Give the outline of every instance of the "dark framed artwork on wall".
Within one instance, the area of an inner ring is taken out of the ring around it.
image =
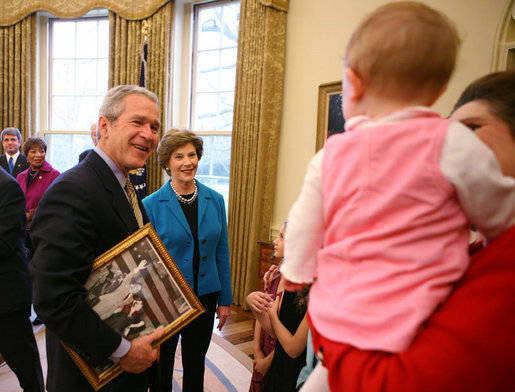
[[[319,86],[318,103],[317,128],[316,151],[320,150],[323,146],[327,138],[331,135],[344,132],[345,121],[343,116],[342,105],[342,81],[335,81],[337,82],[326,83]]]

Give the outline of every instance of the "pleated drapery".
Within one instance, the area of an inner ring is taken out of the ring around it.
[[[158,95],[160,103],[160,120],[162,125],[159,134],[159,141],[165,131],[164,127],[165,121],[165,110],[167,98],[168,84],[171,25],[173,10],[173,2],[168,2],[148,18],[139,20],[128,20],[112,12],[109,13],[110,33],[110,54],[109,87],[125,84],[139,84],[141,46],[144,41],[143,30],[143,22],[148,23],[148,34],[147,39],[148,45],[147,68],[147,88]],[[147,193],[150,194],[158,189],[162,182],[162,170],[157,162],[155,151],[147,161]]]
[[[231,251],[232,283],[235,303],[247,308],[246,295],[257,288],[259,270],[258,266],[259,252],[257,240],[267,240],[269,236],[275,187],[279,136],[283,91],[287,0],[242,0],[241,5],[233,131],[232,140],[229,209],[229,243]]]
[[[23,141],[32,134],[33,121],[34,73],[35,16],[29,16],[12,25],[0,28],[0,130],[9,127],[15,127],[21,130]]]

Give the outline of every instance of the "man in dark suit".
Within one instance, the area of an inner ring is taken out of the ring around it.
[[[24,195],[18,184],[5,170],[0,168],[0,350],[6,362],[16,375],[23,391],[44,391],[44,383],[38,350],[29,318],[32,299],[32,287],[28,267],[28,262],[24,242],[26,224]]]
[[[22,138],[19,129],[11,127],[4,129],[1,133],[1,139],[5,153],[0,156],[0,166],[2,167],[15,178],[21,172],[28,168],[29,164],[25,156],[20,153],[21,142]]]
[[[134,191],[129,188],[124,192],[129,171],[143,165],[156,146],[159,126],[159,111],[157,97],[146,89],[135,86],[118,86],[108,91],[100,109],[98,125],[100,137],[98,144],[82,163],[62,174],[47,191],[40,202],[31,227],[31,236],[35,249],[31,264],[34,282],[34,307],[39,317],[46,325],[48,367],[47,388],[49,392],[73,391],[78,392],[89,392],[93,389],[63,347],[62,342],[71,348],[93,367],[105,365],[108,359],[118,361],[125,372],[106,385],[101,391],[136,391],[146,392],[152,376],[152,365],[158,357],[158,349],[153,349],[151,343],[162,336],[163,331],[161,327],[151,334],[128,341],[107,325],[87,303],[84,285],[90,275],[94,259],[117,244],[138,229],[148,219],[141,204],[134,201],[133,208],[129,200]]]

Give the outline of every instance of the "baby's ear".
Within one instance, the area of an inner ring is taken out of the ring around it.
[[[347,66],[344,71],[346,76],[347,81],[351,84],[352,88],[352,93],[349,99],[354,102],[358,101],[362,99],[365,91],[365,85],[363,80],[355,70]]]

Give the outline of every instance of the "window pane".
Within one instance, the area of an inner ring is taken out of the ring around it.
[[[220,46],[220,41],[221,23],[220,19],[221,7],[211,7],[202,9],[199,13],[198,32],[197,50],[201,51],[211,49],[218,49]]]
[[[52,39],[52,44],[53,58],[75,58],[75,22],[71,21],[70,22],[58,21],[53,22]]]
[[[195,130],[211,130],[215,129],[214,124],[217,114],[217,93],[197,93],[195,112],[195,116],[197,120],[195,123]]]
[[[201,135],[204,142],[204,153],[199,163],[197,174],[199,181],[212,188],[223,195],[227,203],[229,192],[230,159],[231,151],[231,136],[221,135],[207,136]]]
[[[52,93],[56,95],[63,94],[72,94],[74,90],[74,86],[75,80],[74,81],[75,71],[75,60],[54,60],[52,66]]]
[[[56,169],[63,172],[78,163],[78,157],[80,153],[87,149],[93,148],[93,144],[90,135],[86,134],[45,134],[45,140],[48,146],[46,158],[52,165]]]
[[[72,129],[77,131],[85,129],[89,129],[91,122],[96,120],[98,113],[99,106],[97,106],[97,96],[77,96],[75,102],[75,107],[76,117],[75,115],[76,120],[73,128]]]
[[[97,22],[95,19],[90,21],[82,21],[77,23],[77,40],[76,44],[77,52],[77,58],[93,58],[97,57],[98,50],[97,49],[98,42],[97,31]]]
[[[52,60],[50,72],[52,82],[50,88],[50,122],[49,126],[52,131],[63,131],[69,134],[45,134],[49,148],[48,160],[52,165],[60,170],[67,169],[76,163],[81,152],[92,145],[89,134],[78,134],[77,131],[89,131],[90,124],[96,120],[101,102],[107,90],[108,84],[108,69],[109,25],[107,17],[66,20],[51,19],[52,26],[50,39],[53,44],[49,56]]]
[[[195,6],[196,16],[196,30],[194,59],[195,69],[193,73],[192,111],[191,128],[196,131],[201,133],[204,140],[204,155],[199,163],[197,178],[203,183],[211,187],[223,195],[227,206],[229,194],[230,161],[231,149],[231,135],[233,122],[234,100],[237,54],[239,14],[240,2],[220,2]],[[211,131],[220,131],[229,134],[223,135],[211,135]]]
[[[76,78],[76,88],[75,93],[80,95],[85,94],[95,94],[97,89],[96,83],[97,75],[97,61],[93,60],[78,60],[76,64],[77,71]]]
[[[108,82],[108,59],[100,59],[97,63],[97,68],[96,89],[96,93],[99,94],[103,95],[107,92]]]
[[[221,86],[223,86],[225,90],[230,90],[234,92],[235,88],[237,53],[237,49],[233,48],[221,51],[221,70],[220,79]]]
[[[98,50],[97,57],[103,57],[107,59],[109,55],[109,24],[107,19],[103,19],[99,21],[99,31]]]
[[[195,61],[194,84],[195,89],[192,95],[192,129],[199,131],[232,131],[232,127],[236,71],[237,53],[237,37],[239,18],[239,2],[227,2],[217,6],[209,5],[197,5],[197,28]],[[215,34],[218,38],[214,38]]]
[[[219,87],[219,64],[220,60],[218,51],[212,51],[208,52],[203,52],[198,54],[197,61],[196,90],[198,92],[208,92],[217,91]]]
[[[73,119],[70,115],[74,110],[74,105],[75,97],[71,96],[54,96],[52,99],[52,118],[51,129],[56,130],[72,130],[73,123]]]
[[[239,14],[239,9],[240,9],[239,5],[229,5],[224,7],[223,16],[223,28],[222,43],[222,47],[226,48],[229,47],[237,47],[238,36]]]
[[[216,130],[231,130],[233,121],[234,101],[234,91],[229,93],[225,93],[219,94],[218,99],[218,106],[219,110],[217,118],[216,126]]]

